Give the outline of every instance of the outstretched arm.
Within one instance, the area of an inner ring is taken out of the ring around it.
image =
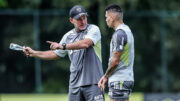
[[[60,58],[59,57],[59,56],[55,54],[52,50],[46,51],[36,51],[29,47],[25,47],[23,51],[27,56],[39,58],[45,60],[52,60]]]
[[[83,39],[85,40],[82,40],[72,43],[66,45],[66,48],[70,50],[79,49],[87,48],[93,45],[93,43],[91,39],[87,38]]]
[[[88,31],[87,35],[85,35],[83,40],[81,40],[71,43],[67,43],[66,46],[66,50],[74,50],[87,48],[91,46],[96,45],[96,44],[100,39],[101,41],[101,35],[100,31],[98,27],[93,25]],[[49,41],[46,42],[50,44],[51,44],[50,47],[52,50],[56,49],[60,49],[62,50],[63,48],[62,43],[67,41],[60,42],[61,44],[55,42]],[[67,36],[66,36],[62,39],[66,39]]]
[[[71,50],[82,49],[87,48],[93,45],[93,41],[91,39],[87,38],[83,39],[85,40],[81,40],[73,43],[66,44],[66,50]],[[52,45],[50,45],[50,49],[54,50],[57,49],[61,49],[62,51],[63,47],[61,44],[60,44],[56,42],[48,41],[46,42]]]

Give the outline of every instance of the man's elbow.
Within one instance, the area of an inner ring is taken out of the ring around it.
[[[93,43],[91,42],[87,42],[83,44],[84,49],[85,48],[90,48],[88,47],[92,46]]]
[[[92,45],[88,44],[84,44],[83,46],[84,48],[88,48]]]
[[[82,45],[83,45],[83,48],[88,48],[92,46],[93,45],[93,41],[90,39],[85,39]]]
[[[56,60],[60,58],[60,56],[59,56],[52,51],[47,55],[49,56],[48,60]]]

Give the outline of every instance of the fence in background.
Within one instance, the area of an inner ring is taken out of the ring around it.
[[[165,44],[166,40],[166,33],[165,24],[166,26],[165,19],[167,17],[180,17],[180,11],[139,11],[137,12],[127,12],[126,16],[127,14],[128,16],[145,17],[151,17],[156,16],[154,17],[159,17],[160,21],[161,29],[160,31],[161,35],[161,59],[162,81],[161,80],[162,86],[162,90],[165,92],[169,91],[168,90],[167,75],[168,71],[167,66],[168,65],[167,58],[167,53],[168,55]],[[2,15],[6,15],[21,16],[26,15],[33,16],[34,36],[34,43],[35,49],[39,49],[40,48],[39,41],[39,16],[56,15],[60,15],[65,16],[65,14],[68,14],[66,10],[0,10],[0,16]],[[35,59],[35,78],[36,92],[39,93],[41,92],[42,79],[41,74],[41,63],[39,59]],[[3,101],[5,100],[0,100]],[[2,98],[2,95],[1,96]]]

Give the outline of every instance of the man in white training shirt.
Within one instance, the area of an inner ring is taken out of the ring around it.
[[[101,33],[99,29],[96,25],[88,24],[87,23],[87,14],[85,10],[82,6],[77,5],[72,8],[71,9],[69,13],[70,17],[70,21],[74,26],[75,28],[66,33],[61,40],[60,43],[49,41],[47,41],[50,45],[51,50],[47,51],[36,51],[30,48],[31,47],[25,47],[24,52],[27,56],[34,57],[42,59],[50,60],[60,58],[58,57],[63,57],[68,54],[69,58],[71,62],[70,69],[71,75],[70,73],[69,90],[69,101],[104,101],[104,95],[100,88],[98,86],[98,82],[103,75],[102,63],[101,54]]]

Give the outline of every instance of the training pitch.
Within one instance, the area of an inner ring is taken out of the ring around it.
[[[0,94],[0,101],[68,101],[68,95],[66,94]],[[130,101],[143,101],[143,94],[141,93],[133,93],[130,98]],[[105,94],[105,100],[108,101],[109,101],[109,98],[107,94]]]

